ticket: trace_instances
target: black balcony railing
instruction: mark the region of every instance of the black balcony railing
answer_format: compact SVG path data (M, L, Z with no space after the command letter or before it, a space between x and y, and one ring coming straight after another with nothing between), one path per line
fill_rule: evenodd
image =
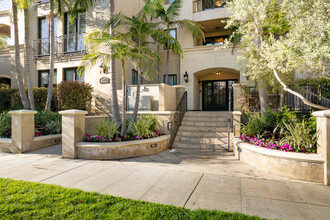
M84 44L83 35L85 34L70 34L66 35L55 37L55 47L54 54L57 56L73 54L85 53L86 49ZM34 56L36 57L40 57L49 56L50 54L50 39L48 38L43 38L36 40L34 43Z
M194 13L197 12L213 9L218 8L223 8L228 0L196 0L194 1L193 2L193 11Z

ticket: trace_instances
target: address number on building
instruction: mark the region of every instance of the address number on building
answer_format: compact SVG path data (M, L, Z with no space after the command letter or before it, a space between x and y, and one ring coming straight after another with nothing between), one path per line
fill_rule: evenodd
M100 80L100 84L110 84L110 78L106 77L101 77L103 78L100 78L99 82Z

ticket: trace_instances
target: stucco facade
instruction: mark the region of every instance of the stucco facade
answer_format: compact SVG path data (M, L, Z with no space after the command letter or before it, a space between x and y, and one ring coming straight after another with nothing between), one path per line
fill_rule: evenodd
M244 80L236 63L236 58L237 54L232 54L230 46L221 42L230 35L230 31L225 29L225 25L222 21L230 15L226 8L206 8L201 1L183 0L183 5L180 17L177 19L188 19L198 21L204 28L205 36L207 40L218 39L221 37L222 41L214 44L216 45L204 45L201 40L194 39L193 35L186 29L176 29L176 36L182 47L183 53L183 59L171 52L170 57L169 74L176 79L176 84L185 86L188 93L188 110L203 110L202 104L204 98L202 89L203 81L235 80L235 82ZM30 64L32 81L34 87L42 86L41 72L49 70L49 55L40 56L41 51L40 46L43 42L41 38L41 20L46 17L49 11L47 3L38 7L31 7L29 11L30 17L30 37L31 53L33 57ZM0 9L0 33L10 37L8 49L0 50L0 78L7 78L11 79L11 87L16 88L17 84L14 58L13 35L13 26L10 20L11 7L7 5ZM99 72L101 67L97 66L86 71L83 77L83 81L90 83L95 89L93 104L103 111L110 109L111 101L111 84L100 84L100 78L105 77L110 77L108 73ZM93 8L85 13L85 22L84 31L88 32L94 29L101 28L110 17L110 0L100 0L95 3ZM56 82L57 84L66 79L68 69L76 68L80 64L80 60L86 51L74 51L67 54L64 48L64 51L57 51L55 58L55 69L57 73ZM115 12L123 12L129 16L136 14L143 6L144 0L115 0ZM57 27L56 29L58 42L57 48L66 47L70 42L67 26L65 14L57 19ZM143 84L154 84L163 83L166 66L166 51L161 45L160 52L160 56L162 60L160 67L160 75L149 81L143 80ZM19 32L21 48L21 54L22 70L24 65L24 23L22 11L19 14ZM126 64L126 81L128 85L132 84L133 78L132 73L133 67L128 61ZM121 65L117 60L116 64L117 88L121 90ZM184 76L186 72L188 75L188 82L185 81Z

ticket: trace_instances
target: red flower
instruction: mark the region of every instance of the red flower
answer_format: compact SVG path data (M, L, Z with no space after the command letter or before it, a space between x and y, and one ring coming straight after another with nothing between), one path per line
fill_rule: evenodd
M83 201L79 200L78 203L81 203Z

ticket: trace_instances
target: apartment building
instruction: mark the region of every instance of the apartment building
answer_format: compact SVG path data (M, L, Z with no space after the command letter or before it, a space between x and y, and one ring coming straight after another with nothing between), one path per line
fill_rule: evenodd
M181 44L183 51L183 59L171 52L169 70L169 85L183 85L188 93L188 110L222 111L228 109L229 97L229 89L233 83L244 80L236 61L236 54L232 54L230 45L225 43L230 34L230 30L225 29L225 20L229 17L229 13L225 6L225 0L183 0L183 4L180 19L189 19L200 23L205 29L205 42L195 39L187 29L172 29L171 33ZM82 76L78 75L76 71L82 57L87 51L83 43L83 37L85 33L94 29L101 28L110 17L110 0L100 0L95 3L93 8L86 12L80 12L74 22L70 22L66 13L56 19L55 26L56 43L55 56L55 70L54 85L64 80L76 80L90 83L95 89L93 105L102 111L110 109L111 86L108 81L103 79L110 78L108 72L97 66L89 70ZM29 9L30 21L30 41L32 57L30 67L34 87L48 87L49 61L49 25L47 19L49 8L47 0L42 0ZM0 4L0 33L8 37L9 47L0 51L0 80L10 83L13 88L17 87L15 69L13 39L14 33L10 19L11 7L11 0L2 0ZM166 47L160 49L160 55L163 61L160 68L160 75L152 80L148 81L138 76L132 65L128 61L126 65L127 85L134 85L139 80L146 85L162 83L165 81ZM115 0L114 7L115 12L123 12L129 16L136 14L143 6L144 0ZM24 23L22 11L19 15L19 38L21 46L21 55L22 69L24 65ZM116 62L117 88L121 90L121 64ZM166 0L166 5L171 4L172 0Z

